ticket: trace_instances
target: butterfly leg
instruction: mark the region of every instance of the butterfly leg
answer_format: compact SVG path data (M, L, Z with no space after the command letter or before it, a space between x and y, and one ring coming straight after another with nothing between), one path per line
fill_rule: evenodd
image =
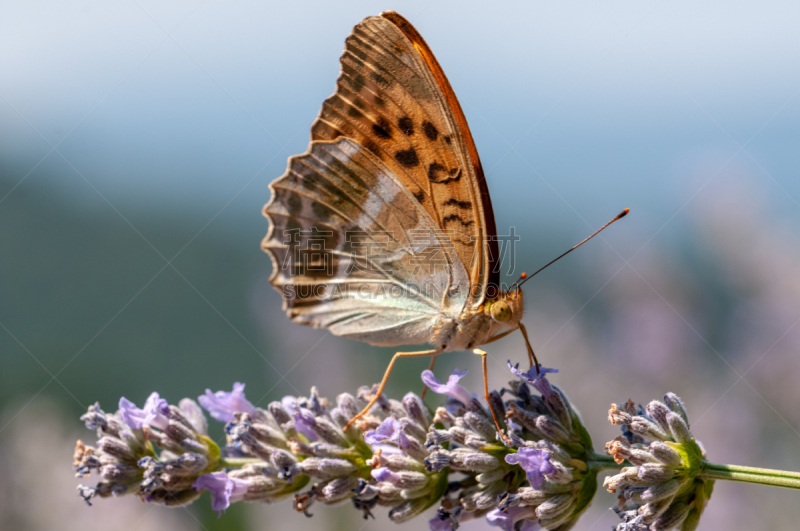
M432 355L428 370L432 372L434 367L437 356L436 355ZM425 397L428 389L428 385L424 385L420 397L424 400Z
M404 357L421 357L432 356L434 357L443 352L442 350L427 350L429 351L407 352L399 352L394 355L389 364L375 394L366 406L355 416L348 422L344 429L345 433L354 422L365 415L375 403L381 395L386 384L389 376L397 359Z
M526 329L520 321L519 325L519 329L524 337L528 353L530 363L530 367L534 367L534 363L537 370L538 375L540 371L540 366L529 340L528 335Z
M473 352L482 357L482 365L484 382L485 396L490 411L498 432L503 440L508 444L512 444L512 441L505 435L494 410L491 406L490 396L488 383L487 362L487 352L480 349L474 349Z

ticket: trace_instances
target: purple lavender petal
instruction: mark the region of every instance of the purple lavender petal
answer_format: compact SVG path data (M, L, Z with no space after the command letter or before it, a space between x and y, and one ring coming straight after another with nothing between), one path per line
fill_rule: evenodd
M218 516L233 503L243 500L248 489L248 485L246 481L241 479L228 477L225 472L219 471L202 475L196 479L192 486L196 490L208 490L212 496L212 509L218 512Z
M166 400L160 398L158 393L154 391L147 399L143 409L138 408L135 404L124 397L120 398L119 405L120 412L125 423L130 427L134 429L140 429L146 425L152 426L162 429L166 429L168 422L166 415L168 411L168 404Z
M558 369L547 368L543 366L539 365L539 369L538 374L535 366L524 372L519 370L519 364L513 365L512 365L509 359L507 362L510 370L513 374L531 384L535 384L537 380L544 378L547 373L559 373Z
M231 422L234 418L234 413L240 412L252 414L255 410L254 406L245 398L244 392L245 384L234 382L232 392L218 391L214 394L207 388L205 395L199 396L198 401L203 408L207 410L212 417L221 422Z
M293 416L293 419L295 423L295 429L306 436L311 441L316 441L318 437L313 429L316 424L316 421L313 412L304 408L297 407Z
M196 479L192 486L196 490L207 490L211 493L212 499L212 509L218 512L218 516L221 516L222 512L230 506L232 493L234 484L223 471L219 471L202 475Z
M371 471L371 474L374 479L379 482L387 481L388 482L393 483L399 479L398 475L387 467L380 467Z
M452 517L448 515L446 518L442 519L439 514L438 514L428 521L430 531L453 531L453 524Z
M531 517L535 518L535 510L529 507L511 507L502 512L498 507L486 514L486 521L492 526L501 527L506 531L516 531L515 524L519 521ZM540 527L535 520L529 520L523 523L522 529L526 531L534 531Z
M505 461L509 464L517 464L525 470L528 479L534 489L540 488L546 475L553 474L556 470L554 465L550 462L551 454L548 450L538 450L534 448L524 447L519 449L517 453L509 454L505 456Z
M393 417L387 417L377 429L367 431L365 435L365 442L369 444L375 444L388 440L394 443L393 439L402 428L402 424Z
M435 376L432 371L428 370L423 371L421 376L422 380L430 389L439 394L445 394L459 401L463 404L468 404L472 401L472 396L467 389L457 383L468 372L465 370L460 372L455 368L453 373L448 379L447 384L442 384Z

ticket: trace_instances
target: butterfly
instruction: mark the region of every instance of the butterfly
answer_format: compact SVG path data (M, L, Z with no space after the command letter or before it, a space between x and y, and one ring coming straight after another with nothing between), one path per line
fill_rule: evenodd
M478 349L519 329L524 337L531 365L538 366L522 320L525 302L520 287L525 275L507 290L500 290L500 257L494 213L484 172L466 119L450 83L426 42L410 22L395 12L388 11L357 23L346 41L335 93L324 101L320 114L311 127L311 141L307 152L290 158L287 171L270 185L272 196L263 211L271 227L261 246L273 259L272 285L283 294L286 313L295 322L328 329L334 334L382 346L430 343L429 350L395 353L371 402L350 423L368 411L380 395L395 363L400 357L432 357L448 351L471 350L482 356L487 399L486 352Z

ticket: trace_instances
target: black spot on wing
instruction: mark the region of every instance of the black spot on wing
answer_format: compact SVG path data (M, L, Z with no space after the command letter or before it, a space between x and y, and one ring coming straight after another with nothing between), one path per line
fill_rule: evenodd
M365 84L365 80L362 74L357 74L352 78L351 85L352 88L355 93L359 93L363 88Z
M355 107L352 106L348 108L347 113L350 117L360 120L364 118L364 114Z
M442 220L443 224L447 224L449 222L453 221L457 221L463 226L467 227L473 224L475 222L472 220L465 221L457 214L452 214L445 216Z
M468 201L461 201L454 198L450 198L443 204L445 205L456 206L463 209L469 209L472 207L472 203Z
M385 107L386 103L384 99L377 95L376 94L373 98L373 100L374 104L381 107Z
M461 177L461 172L460 168L455 168L448 170L442 165L436 162L433 162L428 167L428 177L430 181L437 183L443 183L451 181L458 181Z
M412 120L408 117L401 117L398 121L398 126L403 133L408 136L413 135L414 131L414 125Z
M391 130L391 125L384 117L380 117L377 123L372 125L372 129L375 135L383 139L389 139L392 137Z
M348 47L348 50L354 55L362 61L366 60L367 56L367 53L356 46L354 45Z
M380 148L375 142L370 139L366 139L363 143L363 147L375 155L382 160L383 158L383 153Z
M425 197L425 193L421 190L417 190L419 191L413 193L413 195L418 202L422 202Z
M445 135L443 138L447 144L451 144L452 140L450 135Z
M426 121L423 124L423 129L425 134L431 141L435 141L438 137L438 131L434 125L430 122Z
M414 148L411 148L407 150L398 151L395 155L396 160L401 164L407 167L416 167L419 163L419 159L417 154Z
M303 205L301 196L293 191L286 189L278 189L277 195L278 201L285 204L290 215L298 215L302 211Z
M390 83L387 79L382 76L377 72L372 72L370 75L371 79L378 85L382 87L387 87L391 84Z
M435 182L439 182L437 176L439 172L443 172L447 169L442 165L436 162L433 162L428 167L428 179Z
M312 210L317 218L323 221L329 220L333 213L328 206L322 203L315 201L312 205Z

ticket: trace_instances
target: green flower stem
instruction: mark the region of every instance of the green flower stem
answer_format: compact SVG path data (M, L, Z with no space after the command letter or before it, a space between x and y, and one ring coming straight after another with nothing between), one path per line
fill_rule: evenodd
M753 483L795 489L800 489L800 473L794 472L759 468L733 465L723 465L706 462L704 460L701 471L698 476L704 479L717 479Z
M254 458L235 458L230 457L226 458L222 458L218 461L221 468L241 468L248 464L264 464L264 461L262 459Z
M596 472L599 472L607 470L618 470L624 467L624 464L617 464L611 456L594 452L590 452L587 457L586 464L589 470Z

